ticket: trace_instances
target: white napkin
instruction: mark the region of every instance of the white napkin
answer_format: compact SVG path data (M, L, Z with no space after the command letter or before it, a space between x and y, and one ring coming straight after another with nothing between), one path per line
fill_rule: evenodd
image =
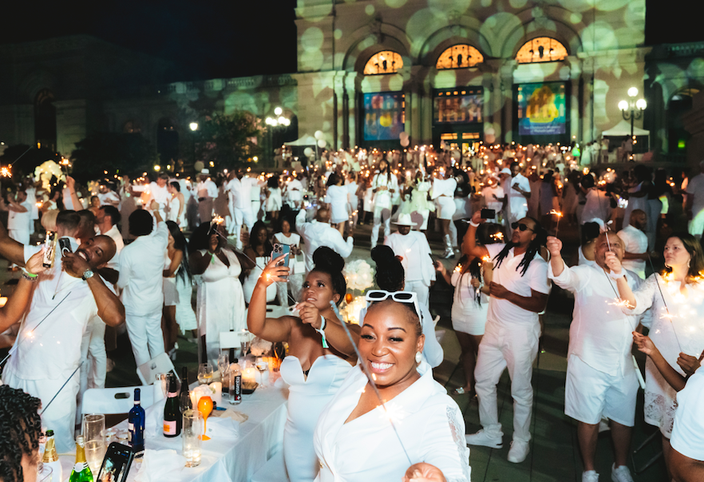
M163 397L160 401L149 407L145 411L146 418L145 423L145 437L152 438L163 433L163 420L165 403L167 399Z
M173 472L182 470L186 463L186 459L174 450L154 450L146 449L143 458L141 466L135 478L135 482L150 482L158 480L168 480L175 477L176 474L170 474Z
M214 440L237 440L239 437L239 427L240 423L229 417L214 417L212 416L207 419L206 428L206 434Z

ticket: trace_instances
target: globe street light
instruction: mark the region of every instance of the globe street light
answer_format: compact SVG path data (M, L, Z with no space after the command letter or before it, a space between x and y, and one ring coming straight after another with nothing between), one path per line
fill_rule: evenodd
M629 100L622 100L618 103L618 107L622 114L624 120L629 121L630 119L630 134L633 145L637 143L634 133L634 121L641 118L645 109L647 108L647 104L644 98L636 99L638 95L638 89L635 87L630 87L628 91ZM633 156L631 152L630 160L633 160Z
M195 131L198 130L199 124L196 122L191 122L189 125L189 127L191 131Z

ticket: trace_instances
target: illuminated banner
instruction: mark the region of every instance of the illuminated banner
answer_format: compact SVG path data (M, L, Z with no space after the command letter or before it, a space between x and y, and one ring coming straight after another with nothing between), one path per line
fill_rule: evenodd
M479 89L475 89L470 91L460 90L436 91L434 98L434 123L440 123L464 124L471 123L482 123L483 92Z
M364 141L383 140L399 140L399 134L404 131L405 115L405 98L403 93L386 92L388 93L376 93L364 94L363 100L364 104Z
M561 82L550 82L548 83L540 83L522 84L518 86L517 105L519 129L519 135L549 135L564 134L566 130L566 113L565 84Z

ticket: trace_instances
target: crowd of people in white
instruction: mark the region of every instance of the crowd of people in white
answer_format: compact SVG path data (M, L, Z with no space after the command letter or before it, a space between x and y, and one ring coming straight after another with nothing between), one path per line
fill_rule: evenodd
M469 480L468 444L501 448L504 438L497 411L497 382L508 368L515 409L509 462L520 463L529 455L533 391L531 379L541 333L541 319L553 284L574 294L575 304L570 332L564 413L576 420L586 482L598 480L594 460L600 423L609 422L614 443L613 481L632 481L626 462L635 415L639 370L630 352L633 342L648 356L645 381L645 421L660 428L668 469L676 480L700 480L704 461L701 358L704 347L704 260L700 240L704 226L704 172L676 179L663 169L653 172L641 164L622 172L580 166L579 152L562 146L483 146L468 156L424 146L406 151L350 150L324 153L319 161L303 168L297 161L278 172L252 172L249 168L198 173L198 182L159 173L154 181L124 177L80 189L71 177L44 189L27 177L0 201L0 208L8 212L7 229L0 225L0 252L22 275L0 318L0 328L14 345L2 374L2 382L48 402L58 392L57 400L42 414L42 424L53 428L59 452L72 449L77 407L86 388L103 388L117 331L124 322L137 367L165 352L176 357L179 332L197 341L202 359L217 360L220 332L247 330L265 340L288 343L289 351L280 372L291 388L284 444L284 469L290 480L394 480L424 476L431 480ZM429 310L431 288L440 277L453 287L452 326L456 332L467 382L454 393L477 398L482 430L463 439L464 423L456 403L431 376L443 358ZM342 271L361 224L371 224L371 255L377 265L377 290L366 294L370 304L362 325L350 327L350 339L336 310L348 291ZM368 363L384 400L408 411L397 451L394 433L363 418L380 404L371 390L359 392L369 382L357 362ZM565 261L559 223L578 227L581 239L577 259ZM50 243L29 243L41 225L60 240L51 268L41 264ZM434 258L426 233L439 232L445 260L461 255L453 270ZM275 244L290 247L288 268L271 259ZM296 310L278 318L267 318L266 306L273 303ZM667 269L660 274L648 260L660 249ZM689 232L674 233L679 218L687 218Z

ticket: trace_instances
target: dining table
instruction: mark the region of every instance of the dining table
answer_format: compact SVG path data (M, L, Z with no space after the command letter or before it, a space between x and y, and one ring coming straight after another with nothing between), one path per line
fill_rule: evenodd
M182 437L167 438L157 429L149 429L150 412L147 408L147 427L145 431L145 453L143 458L136 458L132 464L127 481L155 482L162 480L172 482L207 482L215 480L219 482L247 482L270 458L282 451L284 427L287 413L287 388L276 386L260 387L251 394L244 395L241 404L233 405L223 401L223 409L239 412L236 418L246 415L247 421L235 423L223 413L213 412L207 421L210 425L216 425L217 430L207 432L213 438L202 442L201 464L196 467L185 467L185 459L179 457L182 453ZM68 480L75 461L75 454L61 454L62 482ZM126 420L114 427L120 433L125 433L128 424ZM148 463L151 470L139 470ZM225 423L214 423L216 417ZM152 417L158 419L156 412Z

